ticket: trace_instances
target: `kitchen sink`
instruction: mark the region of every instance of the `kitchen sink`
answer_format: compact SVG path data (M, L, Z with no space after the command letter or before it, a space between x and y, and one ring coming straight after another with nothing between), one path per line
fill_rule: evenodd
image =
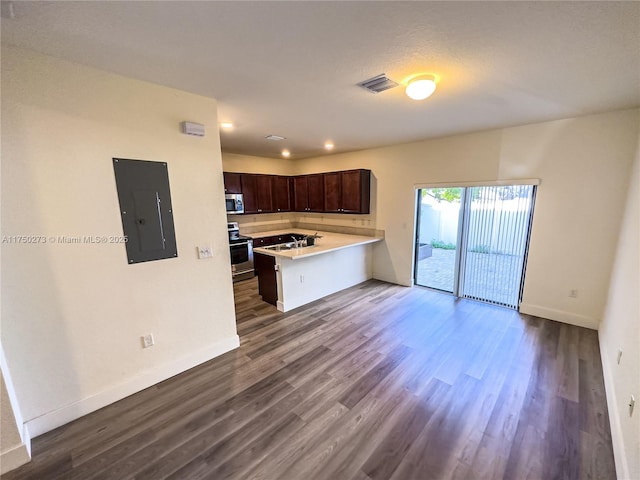
M291 250L296 248L293 242L289 242L291 243L286 243L275 245L263 247L267 250L274 251L282 251ZM306 245L302 245L297 248L305 248L308 246Z
M283 243L285 244L281 244L270 246L264 247L265 249L275 251L290 250L295 248L294 244L292 243Z

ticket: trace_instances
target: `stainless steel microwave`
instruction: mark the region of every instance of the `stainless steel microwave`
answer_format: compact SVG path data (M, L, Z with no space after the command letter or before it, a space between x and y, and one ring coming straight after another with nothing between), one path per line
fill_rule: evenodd
M226 210L227 214L244 214L244 209L243 194L225 194Z

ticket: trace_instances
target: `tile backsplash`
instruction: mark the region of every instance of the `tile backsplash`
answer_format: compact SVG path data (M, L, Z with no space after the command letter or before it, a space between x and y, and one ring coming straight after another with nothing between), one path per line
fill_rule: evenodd
M265 231L286 230L295 228L368 236L384 237L384 231L376 229L375 219L370 215L326 214L320 214L293 212L285 213L263 214L228 215L228 220L238 222L241 234L249 235Z
M251 215L253 214L237 215L227 215L228 221L238 222L241 234L249 235L256 232L286 229L295 227L296 215L293 211L286 213L262 214Z

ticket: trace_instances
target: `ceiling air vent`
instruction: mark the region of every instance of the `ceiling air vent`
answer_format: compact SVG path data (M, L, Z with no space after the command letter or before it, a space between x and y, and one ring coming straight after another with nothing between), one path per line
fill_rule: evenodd
M394 81L389 78L384 73L377 76L362 82L358 83L357 85L363 88L372 93L378 93L398 86L398 83Z

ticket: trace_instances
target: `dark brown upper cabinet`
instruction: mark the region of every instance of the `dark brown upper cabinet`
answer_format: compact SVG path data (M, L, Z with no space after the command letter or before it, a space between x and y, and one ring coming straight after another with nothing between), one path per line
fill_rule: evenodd
M241 174L241 193L243 194L244 208L244 214L253 213L258 213L257 193L256 180L256 175L250 174Z
M294 211L301 212L369 214L370 210L370 170L355 170L301 175L293 177L272 175L224 172L225 193L242 193L244 197L244 208L246 214Z
M227 172L223 172L225 192L227 194L241 194L242 192L241 177L240 173Z
M298 176L293 178L293 189L294 211L308 211L308 182L306 176Z
M343 213L366 214L370 213L370 170L359 169L350 171L332 172L323 174L324 186L324 212Z
M274 207L274 212L287 212L291 211L291 188L292 178L285 176L271 176L271 183Z
M322 174L314 174L310 175L307 175L308 179L309 209L310 212L323 212L324 206L324 195L323 178Z
M256 175L256 183L257 213L269 213L274 211L272 187L272 176L268 175Z
M340 213L342 204L341 195L341 177L340 172L323 173L324 189L325 194L324 199L324 208L325 212L331 212Z
M322 174L312 174L294 177L294 210L300 212L324 212L324 187Z
M269 213L274 211L271 181L271 175L251 174L241 174L241 182L245 214L250 213Z

